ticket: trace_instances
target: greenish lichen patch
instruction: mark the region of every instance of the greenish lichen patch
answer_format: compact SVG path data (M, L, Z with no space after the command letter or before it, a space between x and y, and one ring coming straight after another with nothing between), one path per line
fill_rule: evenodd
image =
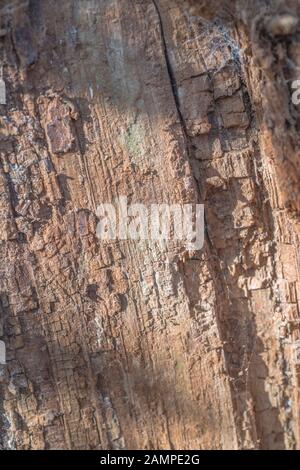
M139 124L133 123L123 135L121 135L119 139L120 143L124 149L128 153L130 158L132 159L134 163L138 164L140 159L142 160L145 152L145 148L143 146L143 142L145 139L145 131L143 127Z

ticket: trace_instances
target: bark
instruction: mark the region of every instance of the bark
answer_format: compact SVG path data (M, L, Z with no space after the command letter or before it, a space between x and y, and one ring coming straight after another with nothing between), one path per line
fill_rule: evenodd
M299 412L300 337L299 332L299 231L300 197L299 142L300 112L291 99L291 82L299 77L300 55L299 1L234 2L181 0L28 0L0 0L0 49L7 103L0 106L0 338L6 345L6 365L0 365L0 447L14 449L294 449L300 447ZM175 244L165 247L148 242L116 241L103 243L96 236L97 204L111 201L123 194L132 202L155 203L204 202L206 223L204 248L192 253Z

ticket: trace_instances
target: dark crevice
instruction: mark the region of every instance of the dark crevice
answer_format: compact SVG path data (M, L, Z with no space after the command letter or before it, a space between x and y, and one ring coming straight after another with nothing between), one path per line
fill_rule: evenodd
M188 134L184 118L181 111L180 102L178 94L178 87L174 72L172 67L167 45L163 24L162 17L156 0L152 0L154 6L158 16L161 35L164 54L172 91L175 103L179 118L186 144L187 157L190 163L193 156L192 157L191 143ZM210 251L214 252L214 246L208 232L208 226L205 214L204 213L205 223L205 228L204 226L206 240L210 248ZM199 187L197 181L192 172L191 172L194 178L197 191L197 195L200 197ZM203 75L208 72L204 72L190 77L188 78L196 78Z
M182 82L186 82L185 81L197 78L204 76L208 75L207 74L207 71L199 73L198 74L192 75L183 79L182 78Z
M189 149L188 136L186 126L181 110L180 106L180 102L178 94L178 88L177 83L173 69L171 63L167 46L161 14L156 0L152 0L156 11L158 16L161 35L164 54L168 73L171 85L173 95L174 99L180 121L185 137L187 141L187 150L189 156Z
M184 118L181 111L180 102L178 94L178 87L174 72L172 67L167 45L163 24L162 17L156 0L152 0L154 6L158 16L164 54L168 73L170 81L175 104L178 114L183 133L185 140L186 145L187 157L190 164L192 159L191 141L188 134ZM208 232L208 227L205 214L204 213L205 223L205 228L204 226L206 240L211 250L213 251L214 247L211 239ZM191 172L193 176L198 197L200 198L199 186L195 177L192 171ZM189 78L195 78L198 76L204 75L206 73L202 73Z

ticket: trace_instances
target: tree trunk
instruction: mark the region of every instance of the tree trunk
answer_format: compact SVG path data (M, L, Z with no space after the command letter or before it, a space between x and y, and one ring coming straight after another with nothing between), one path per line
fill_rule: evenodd
M300 448L299 421L300 351L299 318L300 112L292 100L291 82L299 77L300 55L299 1L248 1L131 0L0 0L0 46L6 104L0 104L0 336L6 348L6 364L0 365L0 447L12 449L290 449ZM147 204L200 202L205 206L205 241L203 249L191 252L175 243L166 247L150 241L118 240L102 241L96 235L98 205L126 195L130 202Z

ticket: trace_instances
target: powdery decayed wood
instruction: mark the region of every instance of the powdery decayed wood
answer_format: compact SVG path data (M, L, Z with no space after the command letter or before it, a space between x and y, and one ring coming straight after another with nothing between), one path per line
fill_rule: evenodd
M66 0L57 8L56 1L3 1L0 10L0 49L7 104L0 107L0 337L6 347L6 365L0 365L0 439L2 448L31 449L61 448L78 449L136 448L183 449L290 449L299 447L299 350L299 109L292 105L290 83L296 79L300 62L300 29L294 20L298 1L282 2L277 8L263 10L264 2L238 3L234 22L226 2L198 2L190 0ZM204 249L190 254L175 245L167 249L144 242L101 242L96 238L97 204L112 201L123 194L133 202L205 202L206 238ZM290 14L290 21L280 19L282 14Z

